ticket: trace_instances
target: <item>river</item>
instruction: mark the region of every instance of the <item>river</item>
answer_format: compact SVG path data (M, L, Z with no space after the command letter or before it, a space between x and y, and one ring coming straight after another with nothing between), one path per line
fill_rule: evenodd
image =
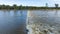
M60 34L60 10L0 10L0 34L27 34L27 31L28 31L28 34L34 34L35 33L35 34L41 34L42 31L42 34L46 33L45 34ZM27 23L26 23L26 20L27 20ZM28 29L28 30L25 29ZM26 26L26 25L28 25ZM34 29L34 30L33 30ZM29 31L28 30L29 30ZM32 33L33 32L33 33Z
M27 14L27 10L0 10L0 34L27 34L26 31L26 20Z

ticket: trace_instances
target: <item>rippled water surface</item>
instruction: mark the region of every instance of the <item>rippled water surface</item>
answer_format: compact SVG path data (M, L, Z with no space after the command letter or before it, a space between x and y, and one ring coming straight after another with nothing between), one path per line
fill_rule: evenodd
M35 33L38 34L38 33L41 34L60 34L60 10L29 10L28 13L28 22L27 29L29 29L29 30L28 34L35 34ZM32 32L33 32L34 33L32 33Z
M46 22L46 23L59 23L60 24L60 10L33 10L28 12L30 12L30 15L32 15L30 16L31 17L31 16L35 16L36 18L34 18L34 21L36 19L36 21L40 20L40 22L44 23L43 22ZM38 18L39 16L40 18ZM37 19L39 19L37 20ZM36 18L37 18L37 19Z
M19 10L13 11L15 10L8 10L10 11L6 10L0 10L0 34L26 34L26 26L25 28L26 24L26 16L27 12L26 11L28 10Z

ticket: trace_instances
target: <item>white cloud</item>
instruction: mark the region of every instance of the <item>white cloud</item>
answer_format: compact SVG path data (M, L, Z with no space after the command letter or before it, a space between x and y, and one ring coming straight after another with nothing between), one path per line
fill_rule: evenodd
M60 0L52 0L55 1L60 1Z

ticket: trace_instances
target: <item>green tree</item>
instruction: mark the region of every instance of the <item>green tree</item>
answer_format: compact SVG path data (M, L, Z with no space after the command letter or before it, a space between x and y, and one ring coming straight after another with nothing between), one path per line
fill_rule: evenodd
M8 5L6 5L6 9L9 10L10 8L10 6Z
M1 7L1 9L5 9L7 7L3 4Z
M58 4L55 4L56 9L58 6Z
M22 9L22 5L21 6L20 4L19 9Z
M18 8L16 4L13 5L14 10L16 10Z
M48 7L48 3L46 3L46 7Z

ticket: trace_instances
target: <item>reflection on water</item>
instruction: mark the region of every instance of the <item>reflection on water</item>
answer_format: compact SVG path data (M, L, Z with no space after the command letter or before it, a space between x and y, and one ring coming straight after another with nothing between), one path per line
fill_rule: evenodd
M12 10L9 11L5 10L7 11L1 10L0 11L0 34L26 34L26 26L25 28L26 24L25 21L26 23L26 14L27 14L26 10L18 10L16 11Z

